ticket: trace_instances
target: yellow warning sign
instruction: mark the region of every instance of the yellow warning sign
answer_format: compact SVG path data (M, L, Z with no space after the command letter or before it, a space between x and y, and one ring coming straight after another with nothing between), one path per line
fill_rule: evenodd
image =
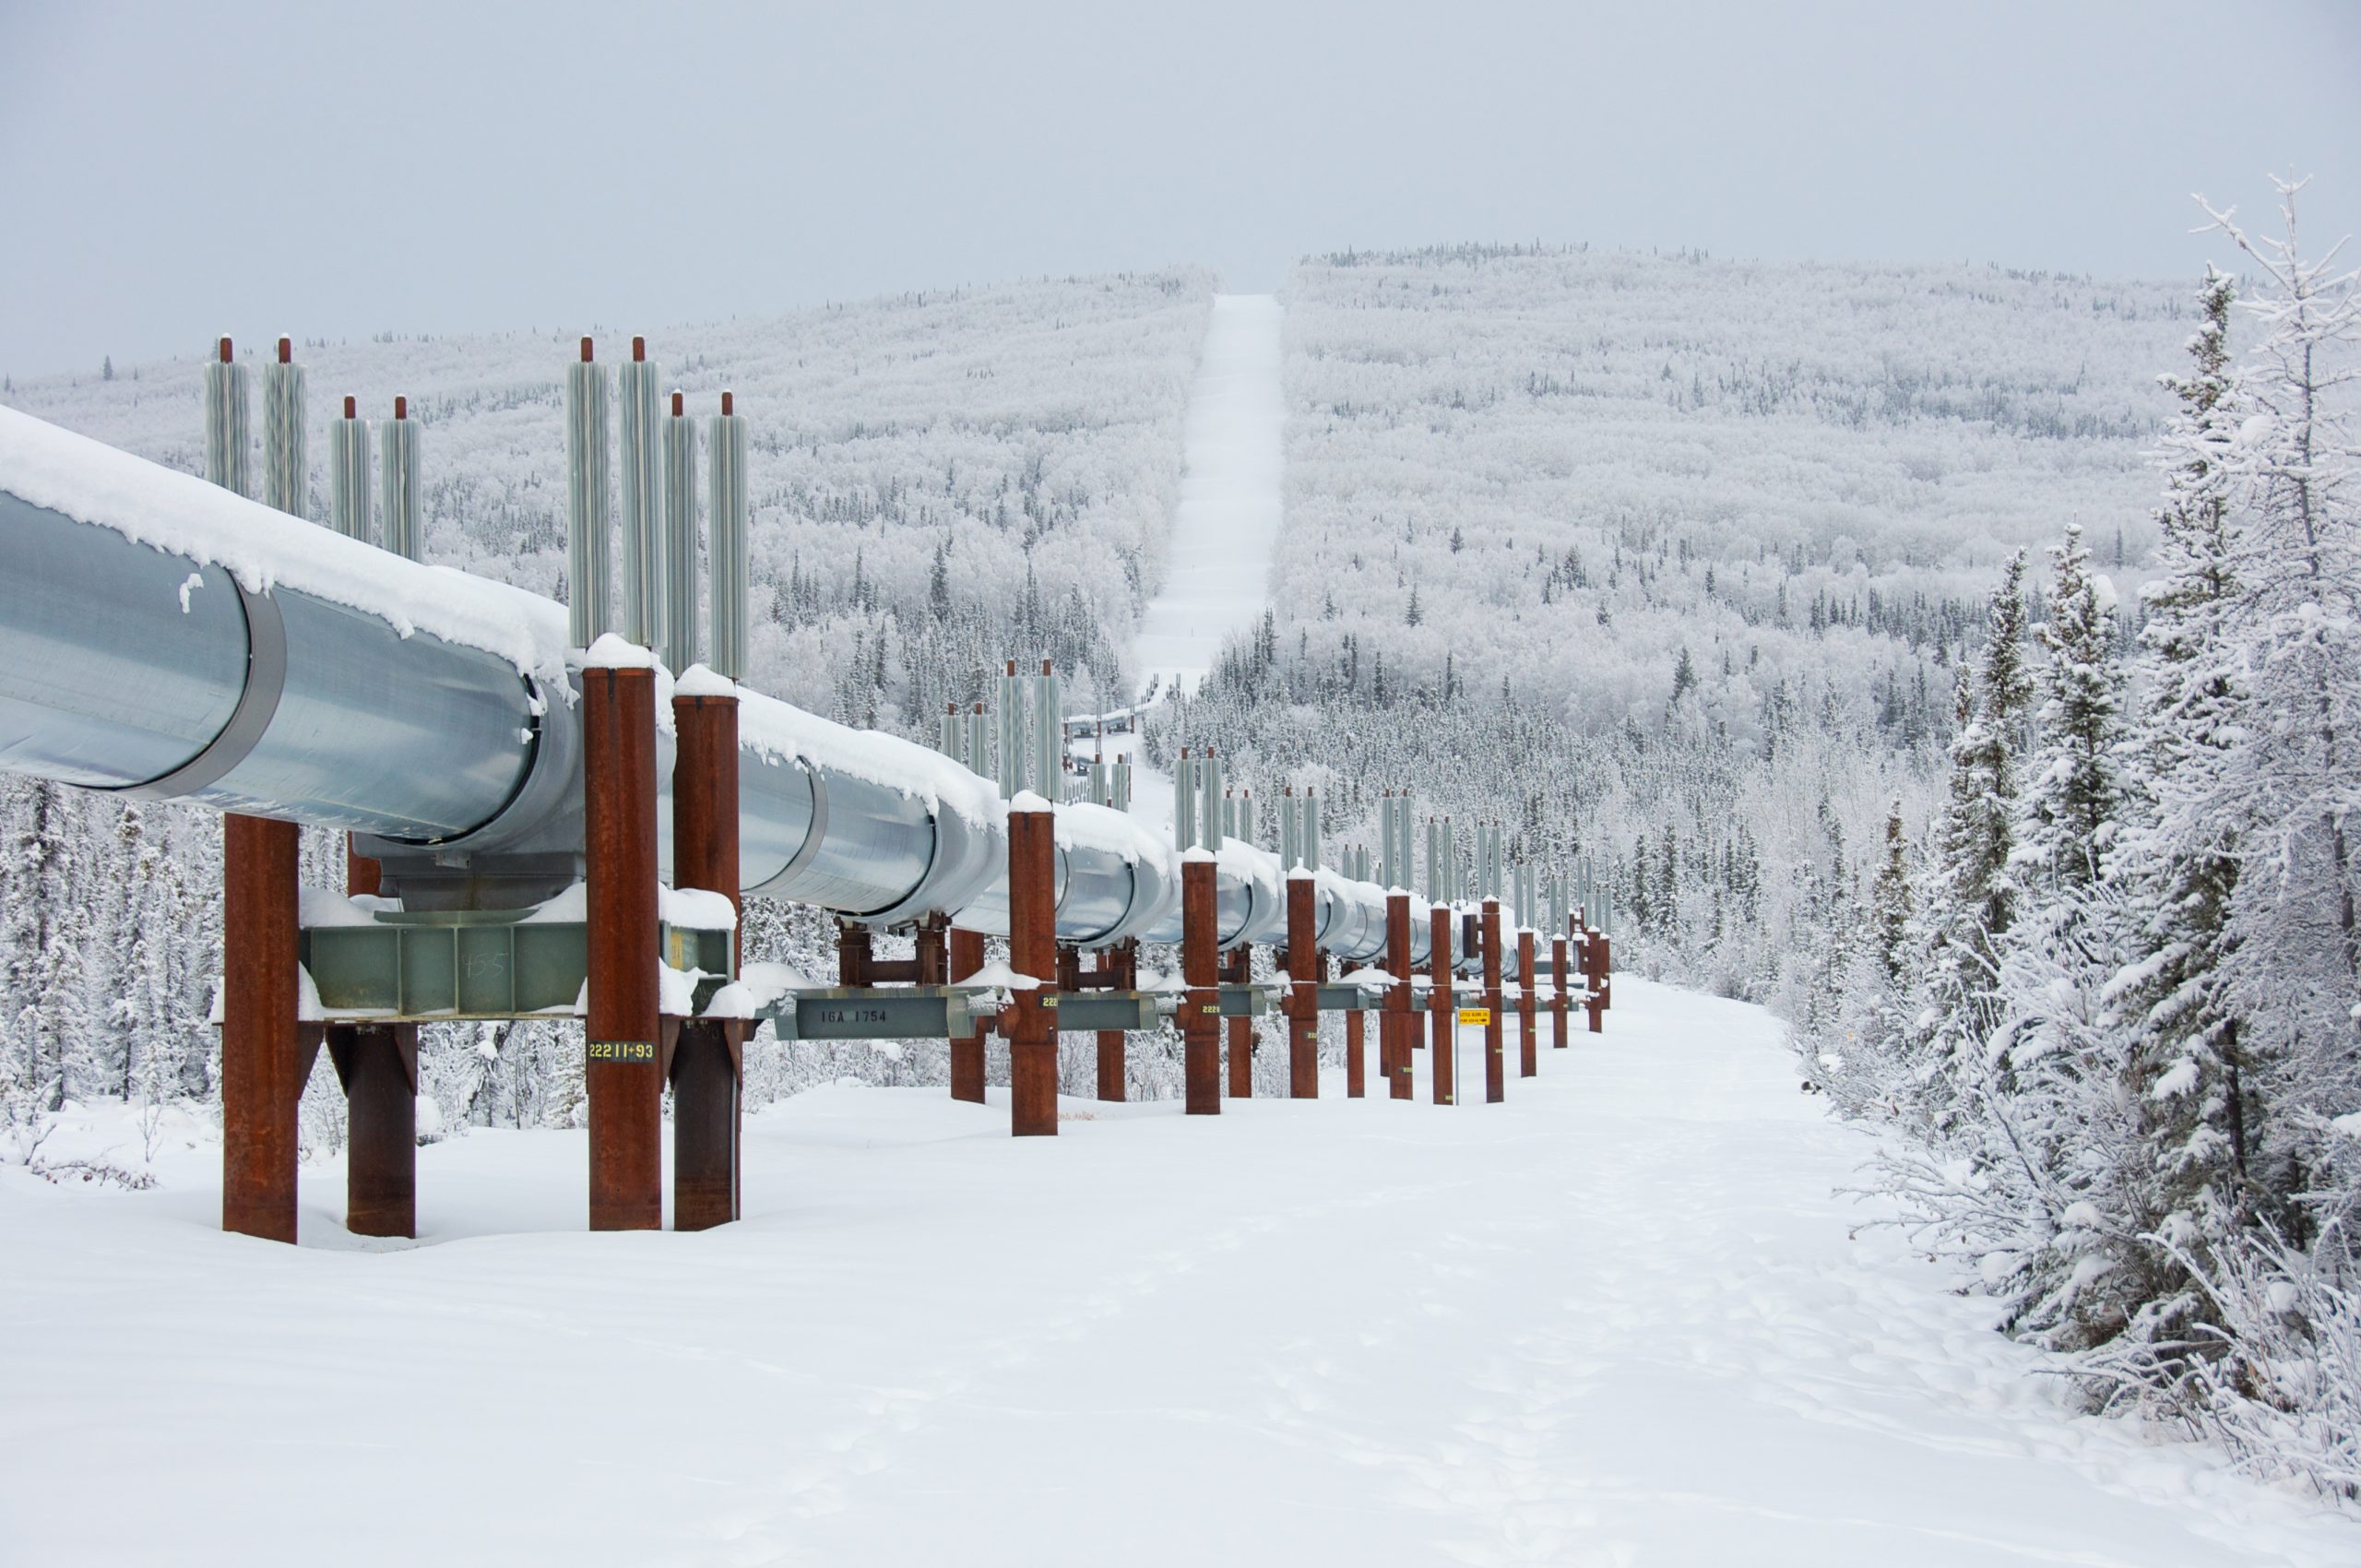
M1491 1014L1489 1008L1462 1008L1457 1011L1457 1022L1461 1027L1489 1026L1491 1021Z

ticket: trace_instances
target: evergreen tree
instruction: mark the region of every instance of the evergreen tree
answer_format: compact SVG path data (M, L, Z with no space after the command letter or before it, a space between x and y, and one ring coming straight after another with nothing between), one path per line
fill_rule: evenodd
M2130 820L2108 861L2110 874L2130 889L2130 958L2111 994L2130 1039L2125 1084L2150 1163L2134 1176L2130 1227L2135 1234L2159 1236L2203 1266L2254 1206L2245 1166L2260 1108L2249 1104L2237 1018L2225 995L2236 950L2227 927L2240 871L2236 828L2215 807L2242 698L2229 647L2236 591L2228 458L2246 414L2228 350L2234 281L2211 267L2198 294L2201 318L2188 374L2164 378L2180 405L2160 447L2168 461L2165 499L2157 511L2160 576L2148 587L2140 666L2146 694L2128 751ZM2151 1344L2177 1342L2199 1304L2178 1260L2162 1248L2143 1244L2129 1261L2148 1276L2134 1326Z
M1872 886L1871 909L1875 954L1888 988L1897 992L1903 987L1909 962L1912 903L1902 802L1894 801L1884 827L1885 854Z
M2116 662L2117 639L2111 601L2103 600L2078 524L2069 523L2063 544L2052 550L2055 572L2050 619L2039 628L2038 639L2047 657L2042 674L2043 702L2038 717L2042 741L2030 771L2023 843L2014 850L2014 862L2056 885L2082 885L2094 879L2117 823L2119 790L2117 779L2121 680Z
M2345 1226L2323 1231L2323 1221L2361 1210L2361 1155L2328 1126L2349 1109L2361 1048L2361 925L2351 832L2361 816L2361 438L2354 406L2361 380L2361 275L2305 256L2298 243L2295 184L2282 184L2284 233L2251 237L2224 216L2216 221L2259 268L2260 291L2240 302L2262 331L2237 380L2238 393L2251 407L2224 457L2235 511L2231 563L2236 581L2229 660L2244 689L2210 813L2235 825L2241 863L2228 928L2238 950L2228 997L2247 1060L2270 1081L2260 1087L2279 1137L2248 1146L2248 1174L2272 1194L2297 1246L2326 1233L2346 1253L2361 1243Z

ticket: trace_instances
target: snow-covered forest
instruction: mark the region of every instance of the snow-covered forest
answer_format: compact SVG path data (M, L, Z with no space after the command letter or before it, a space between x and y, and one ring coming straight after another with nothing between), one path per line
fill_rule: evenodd
M1680 255L1465 247L1407 254L1337 255L1299 265L1288 296L1287 515L1266 624L1160 742L1226 744L1260 795L1287 781L1333 790L1332 818L1350 835L1372 790L1410 786L1433 812L1510 821L1513 854L1554 864L1579 851L1613 869L1628 962L1738 995L1766 997L1809 980L1809 956L1857 881L1894 798L1923 822L1938 799L1952 669L1982 638L1982 600L1999 560L2082 517L2119 579L2140 581L2153 551L2151 445L2171 404L2156 382L2193 320L2187 289L1959 267L1772 266Z

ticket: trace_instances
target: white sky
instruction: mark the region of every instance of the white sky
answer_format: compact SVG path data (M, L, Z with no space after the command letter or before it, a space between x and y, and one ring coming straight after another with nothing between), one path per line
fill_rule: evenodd
M152 4L0 0L0 371L23 375L196 350L210 336L656 326L1006 277L1205 261L1234 289L1272 288L1303 252L1471 239L1541 239L1789 258L1974 259L2089 272L2191 276L2213 251L2192 236L2192 190L2263 215L2267 172L2315 173L2311 232L2326 238L2361 226L2361 3L2246 3L1730 6L1164 4L838 6Z

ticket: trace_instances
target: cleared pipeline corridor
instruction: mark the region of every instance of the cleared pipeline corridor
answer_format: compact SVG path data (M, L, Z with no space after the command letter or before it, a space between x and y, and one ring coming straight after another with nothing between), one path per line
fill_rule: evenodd
M1272 295L1217 295L1184 428L1184 469L1180 498L1172 519L1168 570L1162 591L1147 607L1134 647L1140 681L1160 681L1162 689L1192 689L1213 667L1225 637L1251 625L1263 609L1282 508L1284 399L1281 387L1283 309Z

